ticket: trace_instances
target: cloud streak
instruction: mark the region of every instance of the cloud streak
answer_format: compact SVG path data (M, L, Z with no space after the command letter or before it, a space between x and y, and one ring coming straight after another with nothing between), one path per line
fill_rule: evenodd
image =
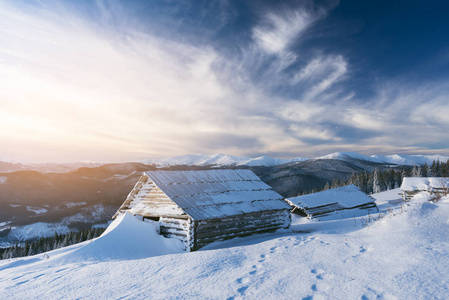
M251 25L249 43L240 46L240 55L231 56L213 45L196 44L176 35L162 36L143 31L144 26L124 15L117 7L100 3L93 13L100 21L71 8L42 3L31 6L16 2L0 3L0 137L3 145L0 157L24 161L71 161L78 160L121 161L204 152L224 152L235 155L312 156L338 150L349 150L383 154L402 147L417 152L427 150L419 145L443 139L444 133L438 130L449 126L444 113L448 111L447 99L439 95L449 89L443 84L406 90L403 84L379 85L377 95L365 102L359 100L356 93L342 85L351 75L351 67L343 54L317 52L313 55L303 56L293 49L316 21L326 17L325 12L313 13L302 7L278 12L262 12L258 21ZM345 132L358 129L359 143ZM421 99L432 105L430 111ZM221 28L226 21L220 20Z

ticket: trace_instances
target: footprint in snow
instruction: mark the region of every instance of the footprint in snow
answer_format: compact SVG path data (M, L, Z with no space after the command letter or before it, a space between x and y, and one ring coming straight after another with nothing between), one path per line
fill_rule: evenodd
M312 268L311 273L315 274L319 274L319 275L324 273L325 271L322 269L313 269Z
M243 296L245 292L248 288L250 286L243 286L238 289L236 290Z
M269 256L270 255L263 254L259 256L261 257L259 258L262 258L257 262L261 263L265 261Z
M239 278L235 281L239 284L245 284L249 283L250 279L249 281L249 278L245 277L241 277Z

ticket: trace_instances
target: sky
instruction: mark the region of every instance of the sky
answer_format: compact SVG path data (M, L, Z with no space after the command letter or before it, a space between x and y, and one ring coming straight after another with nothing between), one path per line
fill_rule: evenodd
M337 151L352 151L364 154L449 154L449 1L389 1L385 0L309 1L50 1L2 0L0 4L0 160L30 162L60 162L83 161L119 162L197 153L221 153L254 157L262 155L281 158L318 156Z

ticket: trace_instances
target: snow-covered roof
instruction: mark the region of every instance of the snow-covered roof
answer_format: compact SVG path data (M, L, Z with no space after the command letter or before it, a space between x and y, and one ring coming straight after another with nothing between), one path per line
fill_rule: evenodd
M281 196L265 183L250 170L205 170L203 171L148 171L144 173L154 182L154 184L158 187L174 202L185 212L194 219L198 220L218 218L249 213L269 210L290 209L290 207Z
M345 186L311 194L286 199L294 205L304 209L334 204L338 204L341 208L349 208L359 206L365 204L374 202L374 200L361 191L356 185L351 185Z
M406 191L419 190L426 191L431 189L432 188L448 188L449 186L449 178L443 177L404 177L401 187L401 189Z

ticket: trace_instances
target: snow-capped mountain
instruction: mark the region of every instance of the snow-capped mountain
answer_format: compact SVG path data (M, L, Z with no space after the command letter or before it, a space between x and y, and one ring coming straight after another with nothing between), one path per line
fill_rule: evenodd
M187 155L157 159L150 159L143 161L144 164L151 165L155 165L159 167L166 167L182 165L191 166L263 166L270 167L292 162L297 162L310 160L307 158L299 157L288 159L274 158L263 156L254 158L238 156L233 156L222 154L198 154L194 155ZM412 165L423 165L424 163L431 164L435 160L440 160L440 162L445 162L449 160L449 156L437 155L399 155L397 154L384 156L376 155L369 156L353 152L335 152L324 156L313 158L315 160L321 159L330 160L341 160L345 161L352 160L356 160L382 164Z
M389 163L401 165L424 165L424 163L431 165L435 161L445 162L449 160L449 156L437 155L401 155L393 154L395 155L382 156L374 155L370 157Z
M258 166L271 167L293 162L300 162L312 159L301 157L297 157L288 159L263 156L253 158L241 156L235 156L219 154L206 154L186 155L156 159L148 159L142 162L144 165L151 165L159 167L184 166L216 166L220 167L229 166L243 166L254 167ZM439 155L398 155L398 154L382 156L383 155L373 155L369 156L353 152L335 152L330 154L313 158L312 160L324 159L331 160L339 160L346 161L353 160L363 161L371 163L404 165L422 165L426 162L429 166L434 161L445 162L449 160L449 156ZM40 163L36 164L7 162L0 161L0 173L10 173L20 171L37 171L41 173L62 173L71 172L83 167L91 168L102 167L105 163L89 162L63 163Z
M399 155L397 154L384 156L376 155L368 156L353 152L337 152L330 154L316 158L317 159L326 159L351 160L361 160L376 163L386 164L407 165L411 166L416 165L422 165L426 162L429 166L434 161L445 162L449 160L449 156L437 155Z
M145 164L152 164L161 167L165 167L178 165L197 166L211 166L209 165L224 166L230 165L239 166L273 166L291 162L304 161L308 159L300 157L289 159L272 158L264 156L254 158L238 156L233 156L222 154L197 154L195 155L187 155L158 159L149 159L142 162Z
M354 159L372 162L379 163L385 163L385 161L378 159L377 158L372 156L368 156L354 152L336 152L323 156L315 158L316 159L334 159L343 160Z

